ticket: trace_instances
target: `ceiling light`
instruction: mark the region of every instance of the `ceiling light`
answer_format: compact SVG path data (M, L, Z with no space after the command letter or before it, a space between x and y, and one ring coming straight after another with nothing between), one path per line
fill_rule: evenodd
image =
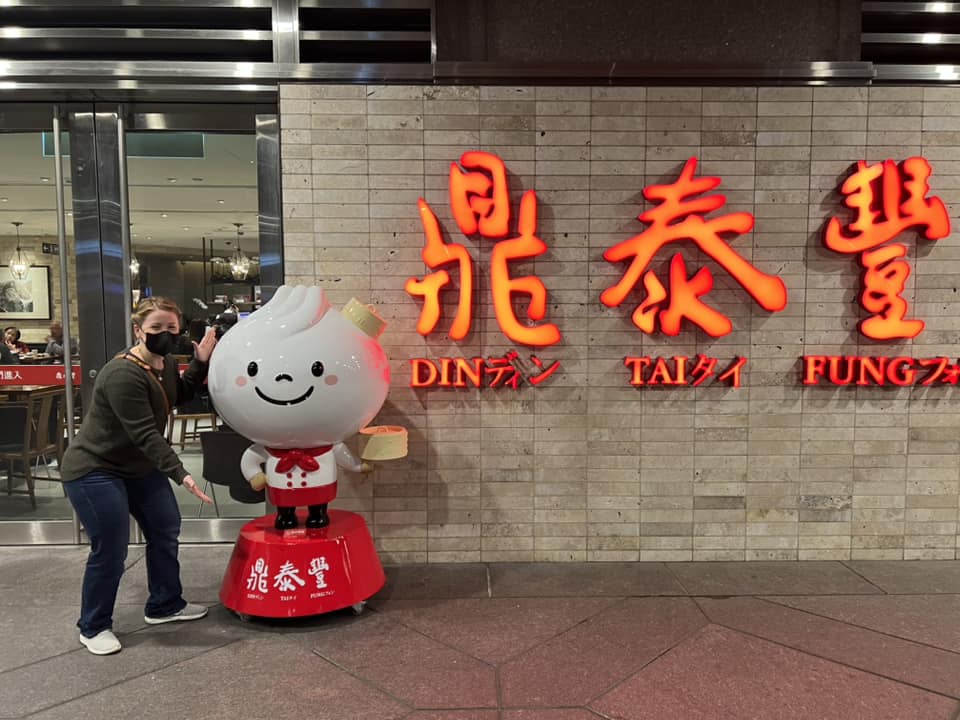
M167 177L167 182L173 184L177 182L177 178L173 177L169 177L168 179Z
M22 281L27 278L31 265L25 253L22 252L20 241L20 226L24 223L20 222L12 222L16 229L17 241L17 246L8 263L9 269L12 276L15 280Z
M218 199L217 202L219 204L225 204L225 200L221 199Z
M933 2L927 4L927 10L930 12L943 13L947 12L948 8L948 3L944 2Z
M5 203L8 202L8 198L6 197L2 197L1 199L0 197L0 202L1 202Z
M187 231L191 228L188 226L184 226L183 225L182 230Z
M19 38L22 36L23 30L22 28L13 26L5 26L2 30L3 37L13 39Z
M168 214L166 213L161 213L161 218L167 218L168 216Z
M132 276L136 276L139 274L140 264L134 253L130 262L129 269Z
M941 33L935 32L928 32L922 34L921 40L923 44L939 44L942 39Z
M49 182L51 178L47 177L42 177L40 178L41 182Z
M237 239L236 250L229 262L232 277L236 280L242 280L246 279L250 268L250 261L242 251L240 243L241 231L242 223L233 223L237 230Z
M936 65L936 71L940 80L955 80L960 79L960 75L954 65Z
M151 235L150 237L149 235L145 238L149 241L151 241L153 239Z

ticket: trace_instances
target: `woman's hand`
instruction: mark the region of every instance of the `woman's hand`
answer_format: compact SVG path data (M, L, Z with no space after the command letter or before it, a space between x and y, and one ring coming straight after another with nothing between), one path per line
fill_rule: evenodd
M203 502L207 504L212 504L212 499L200 490L196 483L190 475L189 475L184 478L183 483L184 488Z
M214 328L210 327L206 331L203 338L199 343L193 342L194 350L194 355L196 359L203 363L207 363L217 343Z

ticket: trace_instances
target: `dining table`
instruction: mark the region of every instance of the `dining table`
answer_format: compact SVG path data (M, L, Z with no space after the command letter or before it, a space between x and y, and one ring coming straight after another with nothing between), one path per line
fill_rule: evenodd
M32 396L39 393L58 391L62 393L64 390L64 385L0 385L0 401L4 400L8 401L17 402L27 400Z

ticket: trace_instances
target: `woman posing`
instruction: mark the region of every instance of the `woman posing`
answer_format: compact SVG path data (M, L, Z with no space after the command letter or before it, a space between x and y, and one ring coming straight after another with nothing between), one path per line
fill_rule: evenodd
M164 298L150 297L140 303L133 317L137 345L108 362L97 376L92 400L77 437L71 442L62 460L61 475L69 498L90 539L91 548L82 585L80 640L93 654L104 655L118 652L122 647L112 630L112 614L127 554L130 515L135 518L145 537L149 596L144 610L147 624L194 620L204 617L208 608L187 603L182 596L178 550L181 516L169 479L181 485L204 502L212 502L199 488L163 435L171 408L190 399L205 381L208 360L217 342L211 329L195 347L194 360L181 377L170 353L175 350L181 313L175 303Z

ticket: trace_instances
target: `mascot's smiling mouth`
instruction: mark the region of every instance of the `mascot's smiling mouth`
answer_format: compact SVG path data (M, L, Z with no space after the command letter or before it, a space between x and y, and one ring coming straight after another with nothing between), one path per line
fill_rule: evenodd
M262 399L272 404L286 406L299 404L307 399L312 395L315 386L311 386L303 395L291 400L278 400L265 395L260 389L255 387L256 394Z

